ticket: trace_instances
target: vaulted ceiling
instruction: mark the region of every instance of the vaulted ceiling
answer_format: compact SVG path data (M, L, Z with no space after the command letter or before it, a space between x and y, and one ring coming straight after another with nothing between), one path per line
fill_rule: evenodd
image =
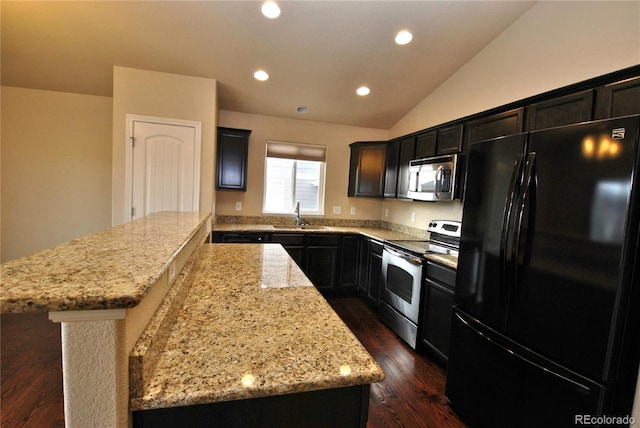
M1 69L3 85L88 94L112 96L113 65L216 79L218 83L219 107L225 110L384 129L391 127L531 7L534 2L503 1L280 1L281 17L269 20L260 13L260 1L108 1L104 2L84 1L1 1ZM394 43L394 35L403 28L413 32L413 41L404 47ZM271 76L263 83L253 78L253 71L264 68ZM370 87L372 92L363 98L354 91L362 85ZM301 114L295 110L300 106L308 107L308 112Z

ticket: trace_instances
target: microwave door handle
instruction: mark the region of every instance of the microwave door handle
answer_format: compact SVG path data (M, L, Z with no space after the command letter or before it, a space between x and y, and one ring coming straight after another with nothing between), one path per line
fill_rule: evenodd
M436 173L435 178L434 188L436 199L440 199L444 193L442 189L443 189L442 180L444 176L444 170L443 166L439 166Z

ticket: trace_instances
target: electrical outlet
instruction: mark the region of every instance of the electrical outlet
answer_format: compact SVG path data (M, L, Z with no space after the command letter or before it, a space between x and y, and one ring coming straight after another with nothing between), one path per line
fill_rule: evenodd
M415 222L416 220L416 213L414 212L412 212L411 217L411 222Z
M389 209L387 208L385 208L384 213L384 217L389 217Z
M350 210L350 215L355 215L356 213L356 209L355 207L351 207Z
M339 206L334 206L333 209L333 214L341 214L341 207Z
M242 209L242 202L236 202L235 206L235 210L237 211L241 211Z

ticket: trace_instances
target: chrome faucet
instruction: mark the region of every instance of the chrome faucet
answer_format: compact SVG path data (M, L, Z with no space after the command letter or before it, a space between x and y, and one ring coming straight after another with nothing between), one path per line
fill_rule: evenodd
M296 219L296 226L300 226L302 225L302 221L300 218L300 202L298 201L297 200L295 209Z

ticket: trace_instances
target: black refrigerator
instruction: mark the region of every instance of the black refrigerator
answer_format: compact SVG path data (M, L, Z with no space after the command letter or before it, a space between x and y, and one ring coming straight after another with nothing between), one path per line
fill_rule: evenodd
M605 425L620 422L631 414L640 357L640 285L639 252L640 194L639 115L530 132L473 144L469 150L450 350L447 367L446 396L452 407L470 427L512 427L573 426L587 422Z

